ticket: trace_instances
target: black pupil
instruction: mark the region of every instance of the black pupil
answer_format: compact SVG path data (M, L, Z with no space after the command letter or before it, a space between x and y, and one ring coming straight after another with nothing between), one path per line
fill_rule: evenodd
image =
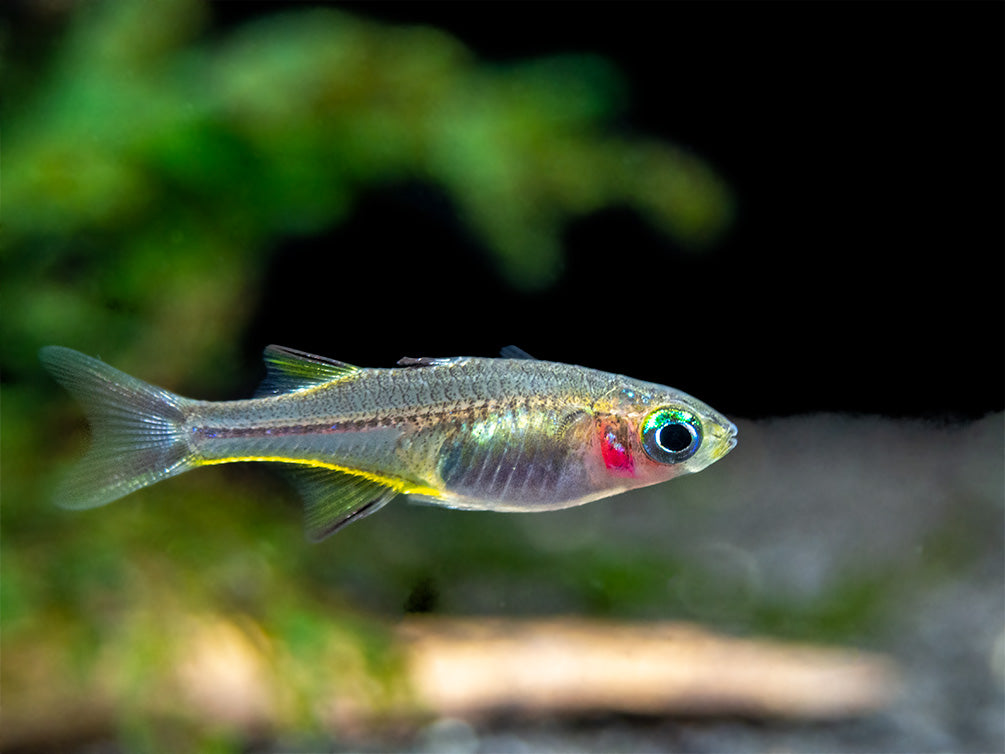
M693 437L692 432L688 429L686 425L679 423L673 423L662 426L658 431L657 438L658 444L667 451L674 452L680 452L689 448L692 442Z

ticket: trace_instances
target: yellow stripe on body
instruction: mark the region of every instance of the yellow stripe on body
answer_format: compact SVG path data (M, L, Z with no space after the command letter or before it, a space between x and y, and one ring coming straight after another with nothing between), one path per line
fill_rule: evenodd
M199 466L216 465L237 462L264 462L285 463L324 469L364 478L370 481L389 487L402 494L419 494L437 498L442 497L442 492L435 488L411 483L399 478L384 476L354 468L319 461L294 459L286 457L262 456L233 456L213 459L201 459L196 462Z

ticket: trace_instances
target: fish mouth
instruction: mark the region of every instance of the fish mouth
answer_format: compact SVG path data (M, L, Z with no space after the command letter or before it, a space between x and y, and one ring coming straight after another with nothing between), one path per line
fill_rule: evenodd
M727 454L736 446L737 442L738 429L735 424L728 421L718 424L722 431L719 435L719 442L715 454L716 461Z

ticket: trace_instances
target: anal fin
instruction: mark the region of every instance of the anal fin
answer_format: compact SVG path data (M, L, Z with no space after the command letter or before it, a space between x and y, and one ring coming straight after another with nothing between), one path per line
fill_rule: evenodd
M305 501L305 530L308 541L319 542L345 526L377 511L398 494L396 489L366 477L321 467L281 464L281 471L286 473Z

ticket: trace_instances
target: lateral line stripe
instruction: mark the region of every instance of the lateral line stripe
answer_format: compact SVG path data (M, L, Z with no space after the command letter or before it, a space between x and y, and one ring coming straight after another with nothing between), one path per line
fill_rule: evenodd
M387 476L383 476L369 472L344 466L312 460L293 459L288 457L272 456L231 456L223 458L203 459L197 463L201 466L216 465L235 462L267 462L284 463L326 469L362 478L389 487L399 493L408 494L420 494L438 498L442 495L441 491L431 487L413 484L401 479Z

